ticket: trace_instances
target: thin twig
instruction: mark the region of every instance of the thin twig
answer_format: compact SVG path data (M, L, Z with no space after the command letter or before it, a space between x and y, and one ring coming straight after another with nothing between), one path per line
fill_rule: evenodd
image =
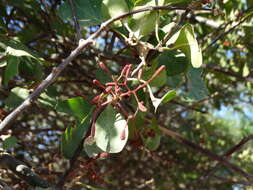
M248 77L244 77L234 72L226 70L223 70L221 67L217 66L205 65L202 67L208 70L211 70L212 71L221 73L225 75L233 77L240 81L247 82L249 82L253 84L253 78L249 75Z
M187 106L178 112L177 112L171 116L171 120L172 119L186 111L190 109L194 109L196 105L198 105L206 101L210 101L209 100L214 98L215 97L219 95L219 93L217 92L213 93L212 95L208 96L205 98L196 102L191 105Z
M207 47L202 50L202 52L206 51L206 50L216 43L217 41L221 39L225 36L231 32L244 22L251 16L253 15L253 14L248 14L250 15L244 16L246 17L242 19L236 24L232 27L226 31L218 35Z
M205 149L198 145L186 139L178 133L168 129L160 126L160 130L165 134L172 137L178 141L178 142L191 148L203 154L209 158L213 160L217 161L227 166L236 172L240 174L246 178L250 181L252 181L253 179L253 175L246 172L236 165L228 161L225 157L217 155L210 151L206 149Z
M116 21L124 18L133 14L134 14L147 11L164 10L185 10L186 8L187 7L169 6L151 6L147 7L132 11L118 16L110 19L101 24L100 28L94 33L85 40L80 40L79 43L78 47L72 51L70 55L58 66L54 68L50 74L48 75L46 79L42 81L38 87L14 110L0 123L0 131L2 131L5 127L10 125L22 112L32 104L32 102L36 100L44 90L54 82L59 75L71 61L77 57L81 52L83 50L91 44L93 43L93 42L107 26Z
M236 152L241 149L243 145L247 143L249 141L253 139L253 134L251 135L250 135L244 138L237 144L228 150L223 156L223 157L230 158L231 155L235 152ZM201 176L196 180L198 181L203 181L205 179L217 170L219 166L219 164L216 164L213 168L205 172L205 174Z
M76 32L77 40L80 41L82 39L81 28L79 23L77 19L76 7L75 6L73 0L68 0L71 8L72 17L74 24L74 25Z

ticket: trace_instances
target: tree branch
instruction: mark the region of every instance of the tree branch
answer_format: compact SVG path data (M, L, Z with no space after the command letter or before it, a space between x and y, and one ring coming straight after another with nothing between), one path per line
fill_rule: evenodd
M241 149L243 145L247 143L249 141L253 139L253 134L251 135L250 135L244 138L237 144L228 150L223 156L223 157L230 158L231 155L235 152ZM205 172L206 173L197 179L198 181L202 181L212 174L212 173L216 171L219 166L219 164L216 164L213 168Z
M36 100L44 90L54 82L59 75L71 61L77 57L81 52L83 50L93 43L93 42L107 26L116 21L124 18L133 14L134 14L147 11L164 10L186 10L186 7L168 6L151 6L147 7L135 10L132 11L110 19L101 24L100 28L94 33L85 40L80 40L79 43L78 47L72 51L70 55L58 66L54 68L53 68L52 72L48 75L46 79L42 81L38 87L30 94L26 100L25 100L3 120L0 124L0 131L2 131L5 127L10 125L24 110L32 104L32 102ZM202 10L204 9L203 7Z
M164 127L159 126L160 130L165 134L172 137L178 141L178 142L191 148L203 154L209 158L213 160L217 161L227 166L236 172L240 174L246 178L250 181L253 181L253 175L246 172L236 165L235 165L231 163L225 158L222 156L217 155L210 151L206 149L205 149L198 145L184 138L184 137L177 133Z
M31 169L22 162L16 159L9 154L5 152L0 152L0 166L1 166L10 170L15 174L25 181L29 184L33 186L35 186L45 188L54 187L54 185L43 179L38 175L34 173Z
M202 52L206 51L206 50L216 43L217 41L221 39L225 36L231 32L239 26L244 22L250 17L253 15L253 13L249 14L243 18L233 26L227 30L222 33L219 34L207 47L202 50Z

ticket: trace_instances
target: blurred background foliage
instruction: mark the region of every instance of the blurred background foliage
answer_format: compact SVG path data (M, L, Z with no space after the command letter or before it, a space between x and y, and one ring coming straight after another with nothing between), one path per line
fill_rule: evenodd
M253 134L253 20L251 15L239 25L233 28L243 18L252 13L252 0L212 1L204 6L215 9L218 14L196 11L190 13L185 22L193 25L198 42L203 51L203 71L199 72L200 78L192 78L188 71L180 67L174 74L168 71L164 82L161 86L155 85L156 96L161 97L169 88L177 91L177 97L168 103L161 105L155 114L148 98L144 96L144 101L148 103L149 113L144 117L140 114L130 126L141 136L132 135L128 141L126 148L118 154L112 154L109 158L95 161L90 168L86 166L86 156L80 157L78 165L65 183L67 189L124 189L154 189L158 190L167 189L173 190L182 189L213 189L226 190L253 189L244 178L227 167L204 156L196 150L190 149L169 137L159 133L159 137L151 141L156 145L147 145L147 134L151 128L149 120L155 117L159 124L179 133L189 140L219 155L223 155L243 138ZM65 114L56 109L57 102L82 95L89 97L96 95L99 90L91 81L96 78L104 82L108 80L108 76L98 68L95 57L100 56L115 75L119 73L123 66L128 63L134 64L138 58L133 50L125 44L121 33L126 33L125 27L113 27L103 32L97 41L96 45L89 48L80 55L69 65L52 85L15 122L10 129L3 130L0 137L0 145L11 153L17 158L31 166L38 174L55 183L68 166L68 161L62 155L60 151L61 136L68 126L74 126L76 122L74 117ZM77 46L76 33L66 2L59 0L0 0L0 118L3 119L14 108L23 101L32 90ZM78 9L83 39L97 30L100 23L105 20L102 14L92 12L92 5L102 1L76 1ZM249 173L253 173L253 143L250 141L231 156L230 160ZM28 185L9 171L1 168L0 173L1 179L11 186L17 189L29 189ZM160 20L160 28L178 19L180 14L175 11L163 11ZM188 93L192 90L199 95L199 88L208 88L208 93L198 99L191 99ZM141 39L155 45L156 41L155 33L151 32ZM129 1L125 1L130 9L135 5L142 5L149 1ZM197 85L196 89L189 89L189 81ZM192 1L177 1L181 5L187 5ZM92 15L88 23L81 19ZM164 36L164 32L160 29L159 35ZM89 10L86 16L82 9ZM171 70L178 65L172 64ZM199 84L201 77L204 83ZM174 3L168 0L164 3Z

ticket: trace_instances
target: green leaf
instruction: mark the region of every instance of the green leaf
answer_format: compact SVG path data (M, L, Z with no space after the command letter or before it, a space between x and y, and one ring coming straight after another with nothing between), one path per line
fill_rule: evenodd
M42 79L43 77L43 71L41 63L34 59L29 57L20 57L19 72L21 73L25 73L25 77L29 77L33 78L38 81Z
M63 101L59 101L56 107L56 110L59 112L61 112L76 116L79 120L79 121L83 119L83 117L87 115L90 111L92 107L88 102L81 97L74 97L76 98L71 98Z
M177 75L186 71L188 67L188 61L184 54L181 53L175 50L168 50L164 52L158 57L159 66L160 65L165 65L166 67L166 71L168 76L172 76Z
M88 156L91 157L95 157L100 153L104 151L100 149L96 144L94 137L89 137L85 140L84 145L84 149ZM94 141L92 142L87 142L89 141ZM91 140L89 139L94 138Z
M103 0L102 6L102 10L104 19L107 19L109 15L109 18L112 18L123 14L129 12L128 7L128 6L125 0ZM121 26L121 22L119 21L117 21L113 24L116 24L116 26Z
M110 104L101 114L98 118L96 122L95 139L97 146L105 152L112 153L117 153L121 151L124 147L127 141L128 137L128 127L126 121L118 112L118 115Z
M87 132L89 128L90 122L91 114L87 114L80 124L79 124L75 127L67 127L65 131L62 136L61 143L61 151L64 157L68 159L71 159L73 156L80 143Z
M6 54L9 55L20 57L23 56L27 56L35 59L37 60L39 59L33 56L33 55L26 51L22 49L19 49L8 46L6 49Z
M83 27L88 26L92 26L101 24L103 21L103 19L101 15L101 8L102 0L75 0L74 2L77 14L77 18L79 19L79 22ZM64 20L72 20L71 9L70 5L69 5L68 1L65 1L59 8L59 13L60 17Z
M10 80L16 75L18 75L18 68L20 61L18 57L10 55L8 55L7 58L7 64L4 75L4 85L7 86L9 81Z
M183 82L183 76L181 75L174 75L176 76L171 76L167 78L167 86L171 88L178 88Z
M157 13L152 11L147 11L139 13L133 15L134 26L133 28L134 36L138 38L140 38L143 36L147 35L153 31L155 30L156 23L157 17ZM141 3L141 6L136 6L135 5L134 10L143 8L149 6L153 6L160 5L160 6L164 5L164 0L161 0L157 1L158 3L154 0L149 0L151 1L139 1L134 4L136 5L140 5Z
M171 46L173 43L173 49L180 49L188 58L190 60L193 67L196 68L200 67L202 64L202 53L197 41L194 35L194 30L192 25L188 24L187 24L183 26L180 31L173 35L166 44L168 45L166 46Z
M188 72L187 75L187 83L189 92L187 93L187 97L189 100L198 101L204 98L208 95L208 91L205 84L202 79L201 77L202 69L196 69L191 67Z
M15 138L17 137L11 136L7 138L3 141L3 149L8 150L6 149L12 148L17 144L18 140Z
M59 93L57 91L55 86L49 86L40 96L38 100L40 104L46 107L47 108L54 109L57 104L57 96L59 96Z
M162 103L166 103L170 101L176 97L176 91L175 90L171 90L169 91L161 98L162 102Z
M29 95L29 90L24 88L16 87L12 89L10 94L6 100L5 101L6 106L11 109L13 109L22 103Z
M155 113L157 110L158 106L162 103L166 103L176 97L176 92L175 90L171 90L166 93L162 98L158 98L154 97L152 90L148 84L147 88L148 86L148 90L149 92L150 98L155 109Z
M150 84L150 86L160 87L164 85L165 84L167 80L166 72L164 69ZM152 64L151 69L150 67L146 68L143 74L143 79L146 80L150 79L152 76L156 71L158 67L158 63L157 61L153 61Z

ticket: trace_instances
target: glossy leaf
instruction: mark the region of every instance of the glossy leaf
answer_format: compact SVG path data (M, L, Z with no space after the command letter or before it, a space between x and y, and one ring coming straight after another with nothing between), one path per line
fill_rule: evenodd
M7 55L18 56L16 57L26 56L36 59L37 59L37 58L33 56L33 55L26 51L22 49L19 49L11 47L7 47L6 52Z
M67 127L65 131L62 136L61 143L61 151L64 157L68 159L71 159L73 156L80 143L88 130L90 125L90 122L91 114L87 114L80 124L79 124L75 127Z
M103 0L102 5L102 9L104 17L105 18L110 17L108 18L112 18L124 14L122 13L126 13L130 10L128 10L128 6L125 0ZM116 26L121 26L121 22L119 21L117 21L113 24L116 24Z
M56 109L57 111L66 113L72 115L76 116L79 120L82 120L84 116L86 116L90 111L92 106L85 100L81 97L74 97L76 98L71 98L63 101L59 101L56 107Z
M154 97L152 90L150 86L148 86L148 89L151 100L156 112L158 107L161 103L166 103L176 97L176 92L175 90L171 90L166 93L162 98L158 98Z
M156 12L152 12L146 11L144 12L138 13L133 15L134 25L133 30L135 37L139 38L140 39L141 37L146 35L150 33L155 30L156 20L160 18L157 18L157 14ZM135 5L134 10L143 8L149 6L164 5L164 0L159 0L157 4L156 2L157 1L152 0L148 1L140 1L135 3ZM136 6L137 5L139 6Z
M176 91L175 90L171 90L169 91L161 98L162 102L162 103L166 103L170 101L176 97Z
M96 122L95 139L97 146L103 150L104 152L113 153L117 153L121 151L124 147L127 141L128 137L128 127L126 121L120 114L115 111L111 105L109 105L101 114L97 120ZM122 139L122 135L126 136L124 137L126 138Z
M180 31L179 31L171 37L171 38L167 43L168 46L172 46L174 50L175 49L180 49L188 58L191 62L192 66L196 68L200 67L202 64L202 53L197 41L194 35L194 30L192 25L188 24L187 24L183 26Z

